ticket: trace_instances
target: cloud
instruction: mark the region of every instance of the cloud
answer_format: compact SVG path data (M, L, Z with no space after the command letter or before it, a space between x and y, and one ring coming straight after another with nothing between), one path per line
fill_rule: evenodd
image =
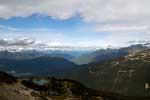
M148 31L149 30L149 26L140 26L130 25L116 24L117 25L113 24L112 25L108 25L98 26L95 28L93 29L97 32L139 32Z
M146 41L150 41L150 36L149 31L150 33L149 26L150 25L141 25L129 24L125 24L121 23L123 24L111 24L99 25L93 28L93 31L98 33L99 34L103 33L105 34L104 38L102 38L103 43L107 44L105 45L121 46L126 46L134 44L142 43L146 43Z
M150 39L150 35L146 33L142 32L132 32L118 33L120 32L116 33L115 32L113 33L114 32L111 33L107 36L102 39L105 44L119 47L128 46L134 44L141 43L139 44L143 43L142 44L144 43L140 41L149 41ZM131 41L135 41L137 42L132 42L131 44Z
M0 25L0 31L22 31L24 29L21 29L13 27L2 25Z
M30 28L26 29L13 27L12 26L0 25L0 31L8 31L12 32L13 30L13 32L20 31L49 31L53 29L45 28Z
M50 17L62 20L68 19L77 15L78 15L85 21L90 22L88 21L103 22L107 22L126 21L135 23L148 23L150 14L150 5L149 7L150 1L148 0L60 0L43 0L45 1L38 0L34 1L36 0L0 0L0 17L5 19L13 17L18 16L24 17L29 16L36 13L43 15L44 14L50 16Z
M150 41L141 40L143 41L139 40L140 41L133 40L131 40L133 41L124 42L127 44L145 44L150 42Z
M30 38L22 37L18 39L16 38L6 38L0 39L0 46L26 46L31 45L35 43L35 40Z
M150 0L35 0L0 0L0 18L7 19L14 17L26 17L30 16L34 14L38 14L41 16L49 16L54 19L65 20L73 17L78 16L84 21L87 23L95 22L97 26L94 28L94 32L101 33L109 33L108 35L106 34L103 39L102 37L101 39L102 43L101 44L105 43L106 44L116 44L121 42L125 42L135 40L135 41L150 40L150 33L149 29L150 25L150 19L149 21L150 15ZM42 38L42 37L45 39L51 37L51 39L57 37L64 37L60 34L52 36L42 35L37 35L37 32L35 32L35 37ZM33 29L30 31L47 31L47 29L42 28L44 29ZM15 31L20 29L15 28L7 27L9 28L4 28L11 30L9 31L15 30ZM1 40L2 42L3 43L8 45L7 41ZM56 38L56 43L57 41L60 38ZM0 28L1 30L1 25ZM95 43L91 44L92 45Z

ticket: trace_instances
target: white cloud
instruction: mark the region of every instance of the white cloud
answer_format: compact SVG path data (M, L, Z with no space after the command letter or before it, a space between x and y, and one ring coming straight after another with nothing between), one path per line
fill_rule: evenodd
M100 33L104 33L107 35L102 39L104 43L108 45L119 46L127 46L133 44L144 43L146 43L150 41L150 34L149 25L144 25L128 24L108 24L104 25L99 25L93 28L94 33L95 32L98 32L100 35ZM132 40L132 43L131 42Z
M8 26L0 25L0 31L21 31L25 29L21 29L13 27Z
M65 51L80 50L84 50L82 51L89 50L95 50L100 48L101 47L91 46L84 46L78 45L78 42L76 45L72 45L72 43L68 43L56 42L44 42L39 40L35 40L31 38L25 37L19 37L17 38L1 38L0 41L0 51L4 51L7 50L11 52L18 52L24 50L37 50L41 51L50 50L60 50Z
M108 25L98 26L94 29L96 32L143 32L144 31L145 32L149 30L149 26L138 26L130 25L116 24L117 25L113 24L112 25Z
M120 32L114 33L113 32L109 34L109 35L102 39L103 40L105 44L119 47L128 46L128 45L137 44L142 43L140 44L146 43L150 41L150 35L143 32L144 33L140 32L132 32L118 33ZM135 41L131 43L130 42L130 41Z
M94 22L98 24L94 30L95 31L100 33L102 32L106 32L111 33L107 36L105 36L102 40L101 38L102 43L109 44L117 44L117 43L135 40L135 41L146 40L150 40L150 33L149 29L150 25L150 19L149 21L150 15L150 0L0 0L0 18L8 19L16 16L25 17L32 15L37 13L43 15L47 15L55 19L63 20L71 18L77 15L81 17L83 21L88 22ZM31 31L43 31L47 31L47 29L34 29ZM63 35L59 34L56 36L49 36L52 37L63 37L64 39ZM13 30L18 30L10 27L6 29ZM37 33L36 36L37 37L41 38L41 35L37 36ZM44 38L48 36L43 37ZM91 45L93 45L92 42ZM56 41L57 43L57 38ZM91 43L86 43L89 44Z
M16 16L20 16L24 17L29 16L35 13L44 14L45 14L52 17L53 18L57 18L62 20L70 18L76 15L80 15L85 21L105 22L125 21L129 21L135 23L148 23L150 15L150 1L148 0L60 0L35 0L0 0L0 17L3 18L10 18Z
M30 38L24 37L20 37L22 38L4 38L0 39L0 46L25 46L34 44L35 40Z

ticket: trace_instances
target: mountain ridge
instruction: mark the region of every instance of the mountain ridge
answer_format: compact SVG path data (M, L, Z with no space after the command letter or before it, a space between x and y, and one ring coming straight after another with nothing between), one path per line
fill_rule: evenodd
M141 44L135 44L137 45L132 45L128 47L125 47L117 49L111 49L109 48L105 49L101 49L97 50L94 52L86 54L84 54L75 59L74 62L80 65L85 64L87 64L93 62L98 62L107 60L112 59L113 59L125 56L129 54L129 53L134 51L143 50L149 48L145 45Z
M145 86L146 84L150 84L150 79L149 75L150 69L150 49L146 49L141 51L135 52L133 52L126 56L114 59L111 59L103 62L89 63L91 64L82 65L81 64L80 69L75 72L70 74L71 75L70 78L71 78L78 81L91 88L98 89L106 91L108 90L112 92L122 93L128 95L148 95L150 91L149 90L147 91L145 90ZM138 89L138 91L135 90Z
M22 60L8 59L0 59L0 67L1 65L0 69L4 71L9 72L14 71L15 73L13 74L20 73L30 73L34 75L35 74L39 75L43 73L47 74L56 73L54 72L59 73L65 73L69 71L74 69L75 65L75 64L63 58L43 56L44 57L38 57L38 58Z

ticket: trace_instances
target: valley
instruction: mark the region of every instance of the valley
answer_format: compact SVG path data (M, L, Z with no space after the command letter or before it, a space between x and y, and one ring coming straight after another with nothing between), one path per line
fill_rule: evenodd
M150 63L150 49L147 47L137 44L139 45L131 45L133 46L117 49L112 49L98 50L88 54L93 56L92 59L94 60L90 60L84 64L79 64L73 61L73 59L77 59L86 54L76 57L74 57L68 54L50 54L38 52L33 54L30 50L30 53L26 52L27 53L21 52L13 52L13 54L9 52L2 52L0 56L0 70L3 71L0 75L0 80L2 84L0 86L0 90L6 90L0 96L3 100L10 100L6 95L8 94L15 99L11 99L12 100L62 100L118 100L149 100L150 92L150 79L149 75L150 67L149 69ZM22 57L22 59L18 59L18 55ZM86 57L91 59L91 57L85 56ZM7 91L11 91L9 94ZM6 53L8 55L3 55Z

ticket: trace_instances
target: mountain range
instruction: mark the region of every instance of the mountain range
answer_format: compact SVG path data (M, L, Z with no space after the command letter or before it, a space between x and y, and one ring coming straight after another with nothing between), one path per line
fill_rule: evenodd
M80 82L89 87L92 88L105 91L120 93L126 95L130 95L134 96L139 95L144 96L149 95L150 92L148 87L149 87L150 81L150 74L149 76L150 70L150 49L143 49L145 50L138 51L134 51L131 53L125 56L113 59L107 60L103 62L90 63L90 64L85 65L81 65L79 70L75 71L70 74L70 78L76 80L80 81Z
M11 73L15 75L21 75L19 76L24 75L22 76L27 75L41 75L45 74L45 75L49 74L53 74L54 72L55 76L57 74L65 73L70 71L74 69L75 65L75 64L63 58L52 57L48 57L44 56L45 57L39 57L32 59L25 59L21 60L15 59L0 59L0 70L1 70Z
M80 65L83 64L87 64L91 62L98 62L107 60L116 58L121 57L127 55L131 52L140 50L144 50L144 49L148 48L147 45L138 44L136 45L132 45L128 47L125 47L117 49L105 48L107 49L100 49L95 51L91 53L83 54L80 56L78 56L75 60L74 58L74 62Z
M127 47L116 49L101 49L94 52L76 57L69 54L64 53L54 53L36 52L32 51L28 52L14 52L4 51L0 53L0 70L4 71L11 74L19 77L22 76L29 76L27 77L36 76L51 76L67 78L72 79L78 81L82 83L86 86L90 88L96 89L104 91L119 93L126 95L130 95L133 96L137 95L144 96L149 95L149 91L144 90L146 85L150 86L149 85L150 81L149 73L150 59L150 48L144 45L138 44L139 45L134 45ZM75 61L79 61L84 64L80 65ZM138 89L138 91L135 90Z

